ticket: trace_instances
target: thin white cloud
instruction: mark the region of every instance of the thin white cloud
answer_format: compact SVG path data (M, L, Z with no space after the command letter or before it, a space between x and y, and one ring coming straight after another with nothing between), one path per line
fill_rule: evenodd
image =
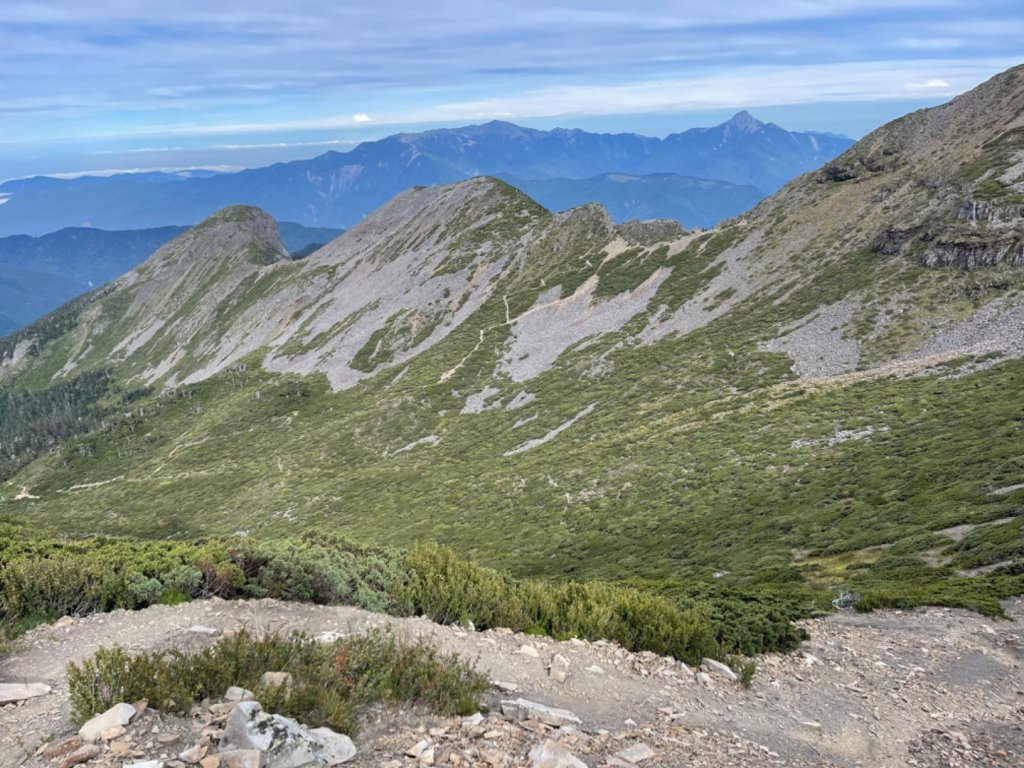
M906 87L910 90L948 89L950 88L950 84L946 80L938 78L930 78L924 82L908 83Z
M368 115L364 113L359 113L352 116L352 121L356 123L366 123L371 122L372 118Z
M126 168L76 171L43 174L49 178L66 179L75 179L85 177L108 177L121 174L162 173L175 174L196 171L210 171L224 173L231 173L243 170L245 166L233 165L208 165L204 166L174 167ZM18 176L0 180L0 183L30 178L34 176Z
M443 103L379 115L372 120L378 126L490 120L663 113L837 102L867 102L906 99L909 92L950 95L968 90L997 73L1020 62L1007 59L955 61L927 59L784 66L746 66L685 78L661 79L595 86L559 86L471 101ZM310 130L341 130L352 127L352 117L326 115L299 120L152 126L138 129L136 136L224 136ZM932 76L937 70L945 73L943 80Z

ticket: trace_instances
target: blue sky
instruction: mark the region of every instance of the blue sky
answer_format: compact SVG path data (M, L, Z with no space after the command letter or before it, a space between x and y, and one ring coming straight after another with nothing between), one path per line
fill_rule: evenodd
M0 27L0 179L39 173L201 166L240 167L310 156L402 130L504 119L538 127L565 126L656 135L721 121L741 107L790 129L839 131L855 137L913 108L939 103L1024 60L1024 5L1020 1L858 0L735 0L720 3L655 1L519 2L386 0L358 4L339 0L88 0L4 0Z

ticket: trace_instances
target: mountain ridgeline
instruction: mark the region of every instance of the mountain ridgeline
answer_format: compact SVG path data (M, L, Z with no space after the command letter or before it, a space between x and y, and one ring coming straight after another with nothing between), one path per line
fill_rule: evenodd
M0 238L0 306L4 309L0 319L0 336L14 331L70 300L118 277L140 264L162 245L186 231L187 227L170 226L143 230L109 231L79 227L67 228L39 237L16 235ZM283 221L279 226L282 241L293 256L298 258L340 235L343 230L312 228Z
M222 207L241 203L261 207L277 218L309 226L349 228L395 195L413 186L446 184L480 175L491 175L536 192L541 202L561 209L597 200L607 205L617 220L650 216L675 218L688 227L708 226L738 214L797 175L816 168L850 146L850 140L825 134L791 132L743 113L713 128L696 128L661 139L629 134L598 134L577 130L533 130L504 122L397 135L363 143L348 152L329 152L314 158L226 174L126 174L65 180L42 177L0 183L0 234L41 234L64 227L84 225L109 229L133 229L199 222Z
M781 595L858 593L866 605L949 604L999 613L998 597L1024 592L1024 415L1020 408L1024 328L1024 68L1015 68L938 108L911 114L876 131L819 170L798 178L744 216L709 232L687 232L674 221L616 223L599 204L554 214L511 185L488 176L405 191L302 261L289 259L271 215L245 205L225 209L165 245L142 266L0 341L0 385L9 402L48 401L57 386L74 391L65 410L40 408L20 421L8 405L0 439L5 456L36 419L86 414L52 441L6 461L0 516L78 532L129 532L155 537L342 531L373 543L403 545L431 539L518 575L629 580L674 595L771 590Z

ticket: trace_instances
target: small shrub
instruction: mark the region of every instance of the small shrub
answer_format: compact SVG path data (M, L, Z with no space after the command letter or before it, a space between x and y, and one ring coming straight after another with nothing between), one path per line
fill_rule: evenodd
M425 643L405 644L386 632L372 632L364 636L343 639L331 644L321 644L298 632L287 637L272 635L258 639L245 630L191 655L175 649L128 655L121 647L99 649L93 657L67 667L73 718L79 723L120 701L146 699L156 709L185 714L194 703L206 697L219 697L232 684L251 689L266 710L288 715L314 727L324 725L343 732L354 733L359 708L380 701L420 705L442 714L468 714L478 709L478 697L488 688L488 679L454 655L444 655ZM260 687L259 678L267 670L291 672L295 684L289 689Z
M50 559L37 560L17 559L0 569L0 612L6 622L37 615L56 618L65 615L83 615L112 608L121 596L121 583L109 567L93 559L70 558L62 560Z
M125 592L129 601L127 607L134 608L147 606L159 601L164 589L163 584L155 578L137 572L129 575L125 580Z
M161 593L158 604L171 606L180 604L191 601L191 596L178 590L172 589L166 589Z
M188 596L198 596L200 587L203 582L203 573L198 568L188 565L179 565L162 576L162 581L167 590Z
M400 598L417 612L443 624L463 624L470 621L478 628L482 629L494 626L499 613L508 613L508 606L502 606L511 595L508 580L497 572L457 557L450 549L432 544L416 546L405 555L404 564L406 579L400 590Z

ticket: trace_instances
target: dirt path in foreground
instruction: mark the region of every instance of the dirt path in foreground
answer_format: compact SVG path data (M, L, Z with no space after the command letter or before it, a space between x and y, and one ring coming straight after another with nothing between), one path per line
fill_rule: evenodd
M649 654L632 654L608 643L559 642L498 631L473 633L419 619L395 619L347 607L323 607L268 600L241 602L207 601L86 617L38 628L22 638L16 652L0 659L0 682L44 682L54 687L51 694L0 710L0 766L39 767L55 764L32 756L41 744L71 732L65 666L113 643L133 651L171 647L198 647L213 640L190 629L197 625L228 631L237 629L353 633L372 625L391 625L400 636L424 639L473 661L493 679L515 687L514 693L493 692L487 703L496 708L501 698L522 698L570 710L581 718L583 734L575 741L588 765L598 766L617 745L644 741L656 754L643 765L840 765L844 766L965 765L1024 766L1024 599L1005 603L1012 621L993 621L962 611L938 608L915 612L846 613L804 623L812 638L795 654L761 656L757 676L749 691L712 673L711 685L703 684L678 663ZM380 713L356 742L362 752L354 765L382 765L401 756L420 736L422 727L459 731L459 722L406 712ZM526 730L505 736L511 766L543 735ZM570 660L569 678L561 684L548 677L547 666L555 652Z

